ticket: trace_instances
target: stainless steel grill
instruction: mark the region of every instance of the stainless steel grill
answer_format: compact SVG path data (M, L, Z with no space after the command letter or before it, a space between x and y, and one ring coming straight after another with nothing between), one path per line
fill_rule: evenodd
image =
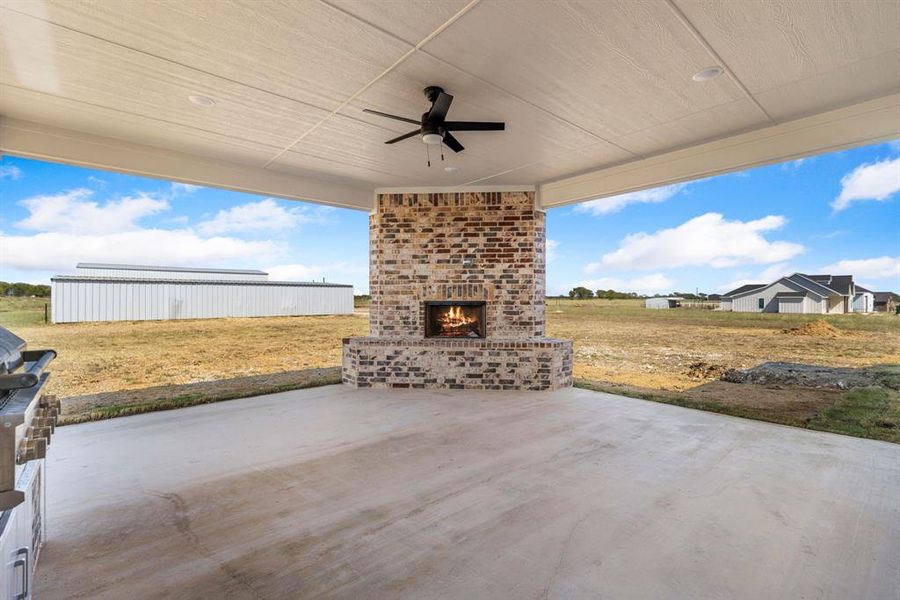
M43 541L44 485L44 460L60 408L59 402L55 397L40 394L49 377L46 367L57 356L53 350L28 351L24 340L0 327L0 570L0 599L28 600L37 557Z
M26 342L6 329L0 328L0 510L7 510L25 501L25 492L14 487L23 467L28 461L44 458L55 427L61 404L55 397L40 394L50 374L45 369L56 356L56 352L52 350L26 350Z

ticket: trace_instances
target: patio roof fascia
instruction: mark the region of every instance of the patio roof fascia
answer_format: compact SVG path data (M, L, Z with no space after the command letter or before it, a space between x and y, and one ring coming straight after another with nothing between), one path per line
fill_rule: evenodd
M198 185L360 210L370 210L372 205L372 187L354 186L233 163L71 130L25 121L0 117L0 153L29 158Z
M370 211L377 193L492 191L535 191L538 207L548 208L683 182L828 152L900 138L900 97L899 93L712 141L591 171L567 178L537 184L492 186L488 184L452 187L377 188L373 185L341 183L228 162L32 122L0 117L0 153L212 187L341 207Z
M900 138L900 93L872 100L720 139L546 183L539 185L539 195L544 208L548 208L674 184L839 150Z

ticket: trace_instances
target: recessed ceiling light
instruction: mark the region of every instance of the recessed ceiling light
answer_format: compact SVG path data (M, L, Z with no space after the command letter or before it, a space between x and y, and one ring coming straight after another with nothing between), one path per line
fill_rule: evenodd
M214 99L210 97L202 95L189 95L188 97L189 101L195 105L203 107L213 107L216 103Z
M703 82L711 80L721 75L725 70L720 66L713 66L704 69L696 73L692 77L692 79L697 82Z
M451 166L448 166L444 167L444 170L449 173L456 172L459 170L459 167Z

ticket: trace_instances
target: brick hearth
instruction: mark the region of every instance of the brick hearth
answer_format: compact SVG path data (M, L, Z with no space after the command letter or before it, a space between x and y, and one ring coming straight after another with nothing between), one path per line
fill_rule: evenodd
M360 387L434 387L488 389L553 389L572 385L572 347L569 341L544 338L545 256L544 212L535 209L534 192L467 192L463 193L415 193L379 195L370 220L370 336L343 340L343 382ZM487 333L486 339L424 338L424 302L436 300L485 300Z

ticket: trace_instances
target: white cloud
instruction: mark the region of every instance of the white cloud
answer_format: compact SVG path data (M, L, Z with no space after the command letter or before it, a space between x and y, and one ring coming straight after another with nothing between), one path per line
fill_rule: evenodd
M770 266L762 270L754 277L750 277L748 272L738 273L737 279L721 285L717 287L717 291L726 292L744 285L751 284L767 284L775 281L784 276L791 275L799 270L785 262L781 262Z
M20 228L46 232L62 232L82 234L107 234L138 229L136 221L143 217L158 213L169 208L168 203L144 193L107 202L102 204L92 201L93 191L81 188L55 194L34 196L20 202L31 214L15 224Z
M796 171L805 164L813 161L815 159L812 157L805 157L786 162L781 164L781 171Z
M173 182L170 187L172 194L179 195L191 194L202 187L197 185Z
M549 262L554 260L559 257L556 252L559 246L559 242L551 239L546 239L546 261Z
M832 231L820 234L814 234L809 237L812 239L832 239L846 235L849 233L847 230L832 230Z
M831 205L835 212L846 209L851 203L865 200L884 201L900 190L900 157L861 165L841 179L842 189L840 195L833 201Z
M578 284L594 291L601 289L611 289L624 292L655 293L660 293L671 292L674 288L676 281L661 273L657 273L629 279L625 279L614 277L604 277L595 279L585 280Z
M743 264L766 264L787 260L804 252L805 248L799 244L782 241L769 241L763 236L764 232L780 229L788 221L782 216L770 215L754 221L728 221L719 213L706 213L673 228L661 230L651 234L641 232L627 236L615 251L604 255L600 261L588 264L586 272L597 272L602 269L645 270L693 266L728 267Z
M149 263L191 266L227 266L276 260L285 254L286 245L271 241L250 241L198 231L182 225L172 229L141 227L142 218L163 212L171 208L168 200L182 194L192 193L197 187L173 183L167 190L151 193L139 192L131 196L100 203L93 200L94 191L83 188L28 198L20 202L29 212L28 216L14 224L19 228L34 231L33 235L17 235L0 231L0 264L5 268L19 270L67 272L79 261Z
M638 191L584 202L573 207L575 213L587 213L598 216L618 211L631 204L642 203L659 203L670 199L683 189L688 184L680 183L652 189Z
M173 230L146 229L101 235L66 232L48 232L25 236L0 234L0 265L13 269L69 272L77 262L111 262L197 266L209 266L261 260L271 260L283 254L284 249L280 244L268 241L247 241L226 237L204 238L187 229Z
M198 225L198 230L205 235L212 235L233 232L239 233L243 232L262 231L276 232L291 229L303 224L326 221L326 214L332 210L327 207L318 207L314 209L304 206L299 206L287 208L270 198L261 201L248 203L236 206L217 212L213 218Z
M784 276L790 275L798 271L787 263L782 262L772 265L761 271L760 276L761 281L766 283L774 281Z
M18 179L23 175L20 169L14 165L0 165L0 179L9 179L14 180Z
M900 257L881 256L876 258L843 260L823 267L822 272L834 274L850 274L856 278L883 279L900 278Z

